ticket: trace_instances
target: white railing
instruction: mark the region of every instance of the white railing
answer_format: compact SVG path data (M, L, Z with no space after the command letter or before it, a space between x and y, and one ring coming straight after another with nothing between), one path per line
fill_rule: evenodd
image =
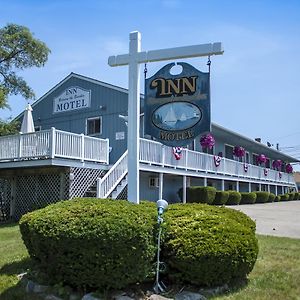
M249 164L248 164L246 169L244 163L225 158L221 158L221 163L217 166L216 166L213 155L200 152L183 149L181 160L176 160L173 154L172 147L165 146L160 143L146 139L140 139L140 162L148 164L166 167L179 168L192 171L202 171L202 172L218 174L251 179L256 179L268 182L269 181L283 183L295 184L293 175ZM264 173L266 169L268 173Z
M76 134L58 130L51 128L51 130L47 130L31 133L21 134L10 136L6 136L0 137L0 161L20 160L34 158L53 158L58 157L62 158L75 159L83 161L93 161L108 164L109 144L109 140L100 139L86 136L82 134Z
M97 198L106 198L111 194L121 181L126 175L128 171L128 151L127 149L124 153L108 172L106 173L104 177L98 179L97 182Z

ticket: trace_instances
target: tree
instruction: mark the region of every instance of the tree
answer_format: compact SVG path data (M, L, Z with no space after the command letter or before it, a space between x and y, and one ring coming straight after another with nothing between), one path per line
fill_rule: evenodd
M0 108L9 108L8 101L8 96L20 94L26 99L34 99L34 91L29 87L24 79L16 74L17 71L32 67L42 67L46 62L50 51L46 45L46 44L39 40L34 38L32 33L26 27L14 24L8 24L8 25L0 29ZM2 126L6 126L4 132L9 132L8 123L0 120L0 133Z

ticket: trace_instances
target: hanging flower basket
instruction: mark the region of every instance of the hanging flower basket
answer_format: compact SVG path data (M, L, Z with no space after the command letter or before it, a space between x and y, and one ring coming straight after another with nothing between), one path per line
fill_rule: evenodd
M282 165L282 161L280 160L274 160L272 164L273 168L273 169L280 170Z
M176 160L180 160L182 156L182 152L183 148L181 147L173 147L173 153L175 157Z
M286 172L288 173L292 173L293 172L293 168L291 164L287 164L286 167Z
M215 140L213 136L211 136L213 135L209 133L204 135L200 138L200 143L203 149L212 149L215 144Z
M267 157L263 154L259 154L261 155L257 156L257 163L260 165L264 163L266 163L267 159Z
M244 157L245 155L245 149L243 147L239 146L235 146L233 150L233 155L240 158L240 157Z

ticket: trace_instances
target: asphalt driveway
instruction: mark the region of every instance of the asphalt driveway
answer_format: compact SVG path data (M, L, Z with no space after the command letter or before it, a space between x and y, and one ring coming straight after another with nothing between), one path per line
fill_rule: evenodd
M296 201L278 202L262 204L241 205L227 206L229 207L241 211L246 214L252 219L256 222L256 233L264 235L270 235L283 237L300 238L300 200L294 200Z

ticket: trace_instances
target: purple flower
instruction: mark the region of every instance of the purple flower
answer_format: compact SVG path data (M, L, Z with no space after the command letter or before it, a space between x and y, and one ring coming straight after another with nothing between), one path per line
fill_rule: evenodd
M277 170L281 170L280 169L282 165L282 161L280 160L274 160L272 164L273 168Z
M241 157L245 156L245 149L243 147L239 146L235 146L233 151L233 155L237 157Z
M292 173L293 172L293 168L291 164L287 164L286 167L286 172L288 173Z
M261 154L257 156L257 163L260 164L265 163L267 161L267 157L263 154Z
M207 148L212 149L215 144L215 140L213 136L211 136L213 135L209 133L205 135L203 135L200 139L200 143L202 147L203 148Z

